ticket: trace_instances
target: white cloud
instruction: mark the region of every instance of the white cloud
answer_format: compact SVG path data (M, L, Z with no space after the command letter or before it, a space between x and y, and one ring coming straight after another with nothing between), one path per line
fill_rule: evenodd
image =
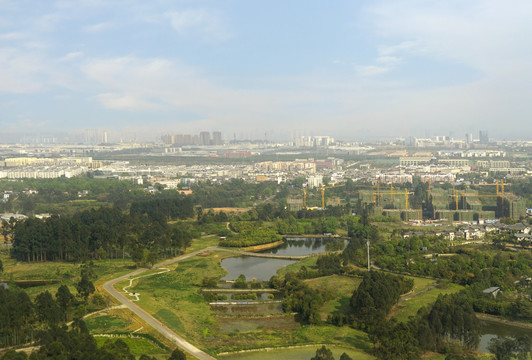
M377 63L389 65L394 65L399 63L403 60L399 57L395 56L379 56L376 60Z
M81 57L85 54L82 52L70 52L58 60L60 62L70 61Z
M359 76L367 77L379 75L383 74L392 70L388 67L378 66L373 65L369 65L367 66L357 66L355 67L356 71Z
M8 33L0 34L0 39L3 40L20 40L26 38L26 36L24 33L20 32L10 32Z
M145 101L132 94L103 93L98 95L97 98L106 108L120 110L153 110L159 108L156 104Z
M32 53L24 53L12 48L0 48L0 93L30 93L42 90L44 86L43 82L37 78L47 72L46 67L39 55Z
M173 28L179 35L183 36L193 32L198 32L208 39L221 40L227 40L230 36L230 34L222 23L219 15L204 9L195 9L191 10L165 12L164 16L169 19Z
M94 33L106 31L114 26L113 23L109 22L103 22L99 23L85 26L82 28L84 32L90 33Z

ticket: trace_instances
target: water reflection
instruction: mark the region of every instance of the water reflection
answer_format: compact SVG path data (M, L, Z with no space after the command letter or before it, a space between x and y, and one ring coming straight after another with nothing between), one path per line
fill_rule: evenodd
M327 244L330 242L342 241L346 244L347 240L343 240L335 238L287 238L281 246L271 249L261 251L261 253L267 253L272 254L292 256L293 255L297 256L315 254L321 253L327 251Z
M503 337L515 338L519 336L527 335L532 338L532 329L528 329L522 328L500 323L487 320L480 320L480 331L481 335L480 340L478 347L478 350L485 352L489 352L488 348L490 340L499 336Z
M277 270L284 266L288 265L295 262L294 260L274 259L262 258L256 257L243 256L239 257L235 257L223 259L220 265L229 273L220 280L235 280L240 274L244 274L247 280L250 281L254 278L260 281L266 281L276 274Z

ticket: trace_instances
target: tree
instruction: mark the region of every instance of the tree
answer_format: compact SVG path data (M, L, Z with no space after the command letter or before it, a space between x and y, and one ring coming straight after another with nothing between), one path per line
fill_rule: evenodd
M57 325L62 317L60 309L56 302L54 300L51 294L47 291L38 294L35 300L35 306L37 314L40 320L46 322L50 325Z
M66 285L61 285L58 289L57 293L56 294L56 299L58 304L64 312L65 311L66 311L68 307L73 303L74 297L71 293L69 289Z
M174 349L171 355L168 360L186 360L186 356L185 353L178 348Z
M95 288L93 284L88 278L85 274L84 276L82 276L80 281L77 285L76 288L81 297L86 301L90 295L90 294L94 293L95 289Z
M334 355L333 357L332 351L324 346L322 346L322 347L316 350L316 352L315 356L310 359L312 360L334 360Z
M18 352L12 349L5 353L1 358L1 360L23 360L27 359L27 355L23 352Z
M2 261L0 259L0 272L1 274L4 270Z
M344 352L344 354L343 352L340 358L340 360L352 360L352 359L349 355Z
M104 344L100 350L107 354L101 357L104 359L128 360L135 360L135 356L132 355L128 346L124 341L120 339L114 340L108 339Z
M515 357L519 360L525 360L529 358L528 356L531 350L531 339L527 336L522 336L515 339L508 338L504 337L498 337L491 340L487 350L495 354L496 360L510 360Z

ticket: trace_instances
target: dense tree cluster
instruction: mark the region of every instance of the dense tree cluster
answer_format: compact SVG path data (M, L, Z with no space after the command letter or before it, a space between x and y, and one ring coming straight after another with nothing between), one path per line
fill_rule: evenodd
M324 255L318 257L316 266L317 264L318 271L320 276L325 276L334 274L338 274L342 272L341 257L337 254L332 253Z
M277 184L272 182L264 182L256 184L247 183L240 179L233 179L233 180L217 184L212 183L208 181L194 184L192 187L193 193L194 203L206 207L243 207L252 205L254 202L276 195Z
M164 219L165 221L175 219L184 219L192 217L194 214L192 199L188 196L184 196L177 194L171 196L165 195L158 196L151 198L135 201L131 204L130 213L133 217L146 215L153 220Z
M400 295L409 292L413 287L413 280L399 276L373 271L367 273L359 287L354 292L350 302L354 316L362 325L373 324L385 318L395 304L399 301Z
M120 209L103 207L96 210L86 210L71 216L53 216L47 219L30 218L24 221L18 222L14 229L12 255L18 260L31 262L32 261L96 259L104 257L116 258L125 256L127 250L136 262L146 261L149 254L156 255L160 252L164 252L169 255L175 254L177 250L189 246L192 236L188 229L178 225L170 227L164 222L151 221L150 218L126 215Z
M283 238L273 229L249 222L232 222L231 227L237 234L229 238L220 241L220 246L237 247L241 247L257 245L270 243L279 241Z
M467 297L462 294L453 294L439 297L433 305L421 309L416 317L405 323L398 323L393 320L387 321L382 319L370 329L370 337L374 344L373 352L378 359L388 360L395 359L420 359L420 354L424 351L436 351L443 352L448 351L451 346L457 350L449 355L449 359L469 359L467 352L475 349L479 341L479 325L471 304Z
M496 356L496 360L509 360L513 359L524 360L529 359L530 353L532 350L532 340L527 336L520 336L514 339L502 337L498 337L491 340L488 349Z
M325 300L325 296L322 292L310 288L293 273L287 273L282 281L274 275L270 281L270 287L281 290L284 298L282 304L284 312L297 312L301 322L313 324L317 324L321 322L321 316L319 311Z

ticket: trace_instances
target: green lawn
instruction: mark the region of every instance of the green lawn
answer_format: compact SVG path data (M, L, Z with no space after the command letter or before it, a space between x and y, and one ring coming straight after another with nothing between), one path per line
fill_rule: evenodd
M305 280L306 284L315 289L320 289L331 295L332 300L326 301L321 310L323 320L326 320L328 315L335 313L350 312L349 306L350 300L354 291L358 288L362 280L361 278L347 277L345 276L334 275L318 278Z
M311 358L316 354L316 350L320 348L319 346L313 346L311 347L305 347L293 349L285 349L265 351L260 351L238 354L222 356L221 359L234 360L263 360L280 359L303 360L307 360ZM345 353L355 360L366 360L375 359L373 356L353 349L333 346L327 346L327 348L331 350L335 359L339 359L342 353Z
M137 359L143 354L150 356L154 356L158 359L167 359L169 356L169 351L162 349L155 345L151 342L146 339L138 338L120 337L120 339L126 343L129 347L130 351ZM107 341L111 339L113 342L117 338L100 337L96 337L96 341L99 348Z
M117 332L124 332L133 322L125 319L121 317L114 315L105 315L99 316L95 315L86 319L85 322L89 331L94 334L99 334Z
M285 275L286 273L291 272L297 272L303 266L307 267L309 269L317 269L316 263L318 258L318 256L311 256L302 260L289 265L283 267L277 271L277 274L281 276L281 277Z
M419 309L430 304L434 303L440 294L442 295L451 294L459 291L463 289L463 287L459 285L451 283L447 286L443 288L437 287L431 289L426 292L422 293L411 298L398 304L397 310L394 316L398 321L407 321L410 316L415 316Z

